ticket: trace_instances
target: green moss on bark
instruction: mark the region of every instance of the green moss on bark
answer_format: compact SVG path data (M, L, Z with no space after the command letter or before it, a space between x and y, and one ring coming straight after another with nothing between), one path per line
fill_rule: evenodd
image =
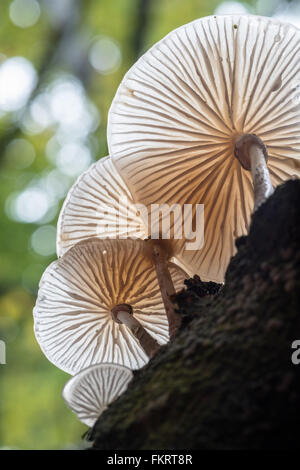
M290 181L275 190L273 195L254 215L248 237L243 237L237 241L238 252L232 259L227 271L225 285L215 296L199 297L192 288L178 295L176 301L184 320L181 330L173 342L162 348L146 367L137 372L127 391L100 417L93 430L92 437L95 449L258 449L267 448L282 449L299 447L300 438L300 367L291 363L291 344L296 339L300 339L299 290L300 251L299 247L300 233L300 181Z

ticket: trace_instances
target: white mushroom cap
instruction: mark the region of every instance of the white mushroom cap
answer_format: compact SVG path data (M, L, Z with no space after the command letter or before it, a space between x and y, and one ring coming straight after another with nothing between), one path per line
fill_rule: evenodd
M129 382L133 379L133 374L131 370L123 366L115 364L96 364L81 371L70 379L64 387L62 394L63 398L68 406L77 414L79 420L91 428L98 418L103 412L109 404L116 400L127 389Z
M58 367L72 375L93 364L106 362L120 364L135 369L142 367L149 360L139 342L125 325L116 323L111 317L111 308L124 303L132 305L134 316L154 339L163 344L168 341L168 323L157 279L155 267L151 258L147 254L146 243L141 240L112 240L88 239L76 245L66 252L63 257L52 263L46 270L41 279L37 301L34 310L34 327L36 337L46 357ZM169 268L176 290L183 288L186 274L178 267L169 262Z
M62 256L66 251L77 243L88 238L147 238L143 221L133 202L131 194L115 168L111 159L107 157L98 161L79 177L70 190L67 196L60 213L57 229L57 255Z
M178 258L190 272L199 274L202 279L222 282L228 262L235 250L234 239L247 233L253 206L253 186L250 173L243 169L234 155L234 144L239 135L253 133L259 136L267 146L269 156L268 165L273 185L277 185L294 176L300 177L300 88L300 30L290 25L268 18L253 16L232 16L228 15L203 18L183 26L169 34L144 54L125 76L112 103L109 115L108 136L110 155L133 196L135 202L149 205L155 203L204 204L205 228L204 246L199 250L187 251L182 247Z

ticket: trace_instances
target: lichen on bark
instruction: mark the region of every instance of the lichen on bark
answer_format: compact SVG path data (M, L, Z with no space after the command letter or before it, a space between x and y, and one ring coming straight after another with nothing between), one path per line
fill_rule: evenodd
M300 366L294 365L291 360L293 340L300 339L299 293L300 289L300 181L292 180L277 188L275 192L254 214L248 236L237 240L237 254L232 258L227 271L225 285L220 290L211 284L207 288L197 279L189 283L186 291L179 293L174 300L183 318L182 326L175 340L163 347L159 352L144 368L137 372L127 391L103 413L93 428L91 435L94 449L169 449L277 449L298 448L300 440Z

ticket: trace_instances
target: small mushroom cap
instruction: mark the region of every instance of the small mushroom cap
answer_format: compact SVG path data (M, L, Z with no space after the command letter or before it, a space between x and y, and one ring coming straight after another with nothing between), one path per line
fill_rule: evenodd
M95 237L100 238L146 238L147 236L142 217L134 204L130 193L114 166L113 162L108 156L94 163L85 173L80 176L69 191L60 213L57 229L57 256L61 256L70 248L82 240Z
M41 279L36 305L34 309L34 324L35 334L41 348L48 359L58 367L72 375L93 364L106 362L120 364L136 370L148 362L148 358L137 340L125 325L114 322L110 312L115 305L126 303L132 306L134 315L146 330L162 345L168 341L168 323L156 275L155 267L145 248L145 242L141 240L102 240L93 238L79 243L66 252L64 256L51 264L46 270ZM186 274L178 267L169 262L170 271L176 290L183 288Z
M222 282L230 258L235 252L234 239L247 233L253 206L253 185L250 173L242 167L234 153L235 139L244 134L256 134L267 146L269 171L274 187L293 176L300 177L300 81L300 30L291 25L268 18L253 16L226 16L203 17L170 33L141 57L125 76L114 99L109 113L108 136L110 154L136 202L149 206L153 204L204 204L204 246L198 250L185 250L183 245L177 257L191 273L198 273L202 279Z
M133 379L133 374L131 370L123 366L115 364L96 364L81 371L70 379L66 384L62 393L63 398L70 409L76 413L79 420L91 428L108 405L118 398L127 389L129 382Z

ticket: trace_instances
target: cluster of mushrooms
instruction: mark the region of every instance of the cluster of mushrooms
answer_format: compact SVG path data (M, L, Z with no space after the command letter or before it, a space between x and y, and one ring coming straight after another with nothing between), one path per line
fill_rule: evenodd
M126 74L118 89L109 112L108 127L109 157L101 159L79 178L69 192L59 217L57 239L57 260L47 268L41 280L34 315L35 334L43 352L52 363L73 376L64 388L63 397L82 422L92 426L103 410L125 390L133 375L132 370L141 368L161 347L175 336L180 326L180 318L169 297L182 287L187 276L198 274L203 281L223 282L227 265L235 250L235 239L247 233L252 212L258 208L272 192L273 188L287 179L300 176L300 31L291 25L263 17L227 15L202 18L176 29L146 52ZM149 210L152 204L189 204L193 206L204 203L205 233L202 249L185 250L186 238L172 236L167 240L162 233L149 239L145 215L137 209L141 204ZM117 211L119 219L117 225L112 223Z

